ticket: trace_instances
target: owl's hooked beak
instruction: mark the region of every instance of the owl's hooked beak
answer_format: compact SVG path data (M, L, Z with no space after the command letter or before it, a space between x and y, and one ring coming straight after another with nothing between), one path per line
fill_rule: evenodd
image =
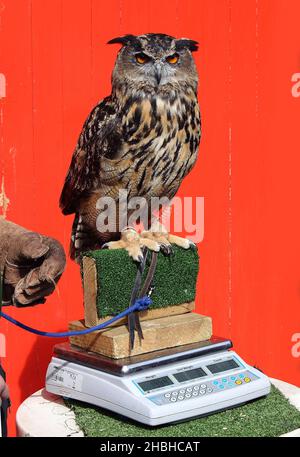
M162 72L161 65L155 65L155 69L154 76L157 83L157 85L159 85L162 77Z

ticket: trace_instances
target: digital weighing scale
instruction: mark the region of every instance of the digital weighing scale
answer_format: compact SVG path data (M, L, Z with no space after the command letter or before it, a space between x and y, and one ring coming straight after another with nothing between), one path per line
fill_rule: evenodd
M248 365L232 349L232 344L230 340L214 337L209 340L137 356L115 360L71 346L67 343L59 344L54 347L54 353L46 375L46 390L52 393L86 402L109 410L150 426L155 426L194 418L230 408L269 394L271 385L268 377L256 369Z

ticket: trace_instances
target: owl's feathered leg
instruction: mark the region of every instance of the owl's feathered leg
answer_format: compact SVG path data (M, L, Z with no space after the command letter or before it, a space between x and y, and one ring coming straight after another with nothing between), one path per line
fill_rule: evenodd
M91 240L91 237L83 222L80 214L76 213L73 223L69 251L70 257L78 263L80 259L80 253L88 250L93 249L94 244L94 240Z
M104 236L100 237L98 232L95 230L91 230L90 226L86 223L80 214L76 213L75 216L72 227L72 231L69 250L70 257L78 263L80 263L81 259L81 254L86 251L100 249L103 244L105 240ZM117 237L117 233L115 236Z

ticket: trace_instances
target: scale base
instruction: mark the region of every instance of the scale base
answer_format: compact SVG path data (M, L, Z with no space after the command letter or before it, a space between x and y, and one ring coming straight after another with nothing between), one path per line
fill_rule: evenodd
M68 343L62 343L54 346L54 357L109 373L118 376L124 376L130 374L136 373L143 370L162 366L171 363L213 353L220 351L224 351L232 348L232 343L230 340L218 337L213 337L208 340L176 347L165 349L131 357L127 357L122 359L114 359L79 348Z
M215 337L206 341L132 357L116 360L73 347L66 343L55 346L54 355L49 365L46 377L46 390L55 394L95 405L149 426L155 426L187 420L211 414L240 405L267 395L270 391L270 381L265 375L246 363L235 351L231 350L232 344L230 340Z

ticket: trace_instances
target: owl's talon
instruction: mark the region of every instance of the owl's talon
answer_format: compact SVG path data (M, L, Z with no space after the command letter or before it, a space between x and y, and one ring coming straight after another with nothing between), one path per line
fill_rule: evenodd
M101 249L109 249L109 243L104 243L101 247Z
M189 241L190 245L189 243L189 248L193 250L197 250L197 247L195 243L190 240Z
M131 242L125 243L125 246L124 246L129 256L136 262L140 263L142 262L144 258L139 243L135 241L136 242Z
M160 249L162 253L166 256L170 256L173 252L173 250L171 246L172 245L170 245L163 243L160 245Z
M137 262L138 261L140 263L142 263L144 261L144 257L141 255L139 255L138 258Z

